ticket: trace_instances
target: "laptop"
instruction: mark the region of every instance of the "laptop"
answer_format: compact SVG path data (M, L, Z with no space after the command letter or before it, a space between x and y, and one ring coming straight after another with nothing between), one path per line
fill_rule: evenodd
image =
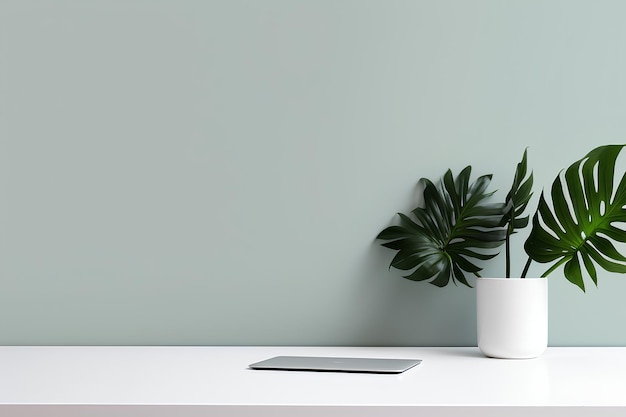
M286 356L278 356L248 365L251 369L260 370L278 370L301 371L340 372L363 373L392 374L399 374L421 363L419 359L372 358L338 357L287 356Z

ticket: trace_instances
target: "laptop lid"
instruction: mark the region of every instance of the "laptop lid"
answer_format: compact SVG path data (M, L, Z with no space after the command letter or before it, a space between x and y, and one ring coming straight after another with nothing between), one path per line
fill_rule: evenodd
M258 362L249 365L250 368L260 370L285 370L308 371L343 372L376 373L394 374L401 373L419 364L421 360L415 359L375 358L335 357L289 356L277 356L272 358Z

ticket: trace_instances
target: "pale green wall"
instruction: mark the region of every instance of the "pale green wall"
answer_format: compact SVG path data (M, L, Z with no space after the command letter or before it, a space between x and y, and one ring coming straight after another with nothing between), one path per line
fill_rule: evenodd
M440 288L408 282L386 268L393 254L373 241L378 232L393 221L395 213L413 208L417 179L472 164L477 174L495 172L495 187L505 190L526 145L537 183L547 185L558 170L600 144L626 142L626 3L621 1L425 1L259 0L242 1L2 0L0 12L0 344L206 344L475 345L474 290L458 287ZM601 275L599 288L590 288L586 296L556 273L550 281L550 344L555 345L626 345L626 277ZM501 275L500 264L485 273Z

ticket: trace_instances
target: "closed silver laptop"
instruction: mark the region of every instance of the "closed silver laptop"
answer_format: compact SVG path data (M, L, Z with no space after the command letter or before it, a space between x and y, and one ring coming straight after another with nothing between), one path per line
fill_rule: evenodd
M396 374L401 373L419 364L422 360L416 359L373 358L337 357L288 356L277 356L272 358L257 362L249 365L250 368L260 370L280 370L303 371L344 372L369 373Z

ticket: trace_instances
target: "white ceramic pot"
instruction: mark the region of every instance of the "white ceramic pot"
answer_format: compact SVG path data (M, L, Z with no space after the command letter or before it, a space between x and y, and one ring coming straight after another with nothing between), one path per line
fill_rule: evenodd
M476 282L477 310L477 334L478 346L485 356L497 358L520 359L533 358L542 354L547 347L548 337L548 293L547 278L478 278Z

